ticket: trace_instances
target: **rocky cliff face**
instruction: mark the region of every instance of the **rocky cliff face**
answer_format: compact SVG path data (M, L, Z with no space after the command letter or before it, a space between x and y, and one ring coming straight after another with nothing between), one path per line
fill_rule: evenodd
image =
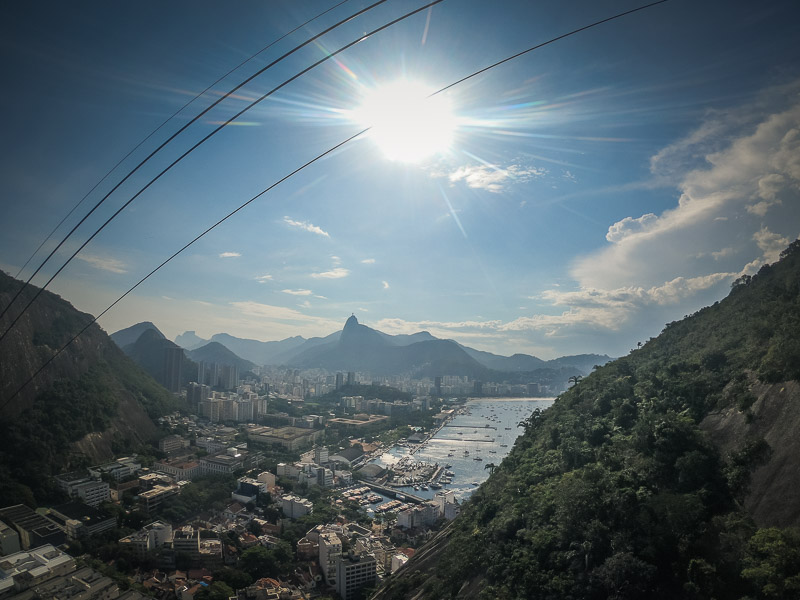
M756 468L750 478L749 490L745 497L744 507L759 527L775 527L800 526L800 436L797 431L800 426L800 384L796 380L768 385L753 382L750 389L755 399L748 414L732 407L710 414L701 422L701 426L725 457L740 451L751 441L763 439L769 446L768 457L764 463Z

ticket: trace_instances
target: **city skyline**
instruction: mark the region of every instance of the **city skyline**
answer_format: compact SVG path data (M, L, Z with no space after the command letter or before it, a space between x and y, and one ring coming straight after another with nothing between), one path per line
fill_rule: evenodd
M361 323L393 335L421 331L499 354L528 353L545 359L579 353L621 355L671 322L723 297L737 276L754 273L799 235L800 55L792 34L799 8L789 1L760 6L742 2L691 5L673 1L594 29L508 63L445 92L453 134L426 156L392 155L371 136L359 138L285 182L191 247L99 321L109 333L142 321L153 321L171 340L188 329L207 339L219 332L264 341L329 335L353 312ZM299 5L248 3L222 20L214 3L162 7L83 5L79 8L55 5L43 14L21 5L3 27L4 50L15 55L7 70L10 93L0 101L8 120L0 149L3 167L0 267L14 276L41 241L82 196L137 143L199 91L261 47L334 4L313 2ZM432 92L504 57L637 4L583 2L568 12L558 4L444 2L355 45L256 106L176 166L87 246L49 288L85 311L96 315L152 268L220 217L313 157L357 132L364 124L364 101L402 80ZM260 77L192 126L115 193L54 259L67 258L87 236L163 167L253 99L340 46L420 5L387 3L342 26ZM155 135L101 185L58 232L58 238L138 161L212 100L286 50L368 4L352 1L307 26L228 78ZM41 286L60 264L56 260L31 282ZM411 136L417 142L433 127L427 122ZM412 102L390 109L390 117Z

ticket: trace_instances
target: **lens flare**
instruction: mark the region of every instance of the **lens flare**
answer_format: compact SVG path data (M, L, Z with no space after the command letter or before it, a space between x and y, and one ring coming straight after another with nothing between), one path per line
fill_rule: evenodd
M448 151L452 145L456 124L450 101L443 95L429 96L433 90L420 83L406 80L400 80L377 88L368 93L359 108L354 111L354 119L363 126L371 128L369 135L387 158L396 161L415 163L435 154Z

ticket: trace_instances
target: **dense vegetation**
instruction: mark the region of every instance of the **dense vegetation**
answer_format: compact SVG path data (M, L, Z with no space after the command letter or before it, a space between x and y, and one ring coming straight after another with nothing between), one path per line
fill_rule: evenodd
M33 384L27 386L22 394L11 396L34 371L90 322L91 316L76 310L68 303L50 292L44 292L0 346L0 362L3 374L0 422L0 506L24 502L30 505L58 496L48 476L64 469L85 466L90 459L84 454L71 452L71 444L92 433L114 430L110 451L121 453L135 450L155 428L151 420L177 409L177 399L158 384L123 354L98 326L93 325L46 368ZM6 303L22 284L0 271L0 295ZM21 296L22 302L33 297L36 288L31 287Z
M0 505L4 506L22 501L35 506L34 497L40 501L52 497L55 492L47 476L63 469L87 466L87 458L70 453L70 444L93 432L104 432L118 415L119 397L123 394L128 394L141 404L150 418L156 418L176 409L176 399L121 354L96 363L78 380L65 379L56 383L38 396L32 406L17 417L0 423ZM114 451L120 453L136 450L137 440L122 438L113 440Z
M800 379L800 242L795 242L783 253L781 261L735 283L727 299L666 328L662 334L628 356L604 366L560 396L548 412L537 412L524 422L525 432L507 458L474 496L440 542L435 565L412 561L404 574L390 580L380 598L406 598L423 591L426 598L478 597L487 599L536 598L664 598L799 598L800 590L800 535L794 530L758 529L741 508L751 471L770 456L771 449L763 439L742 440L741 450L722 457L698 425L709 412L732 406L747 414L753 401L749 386L757 379L767 383Z

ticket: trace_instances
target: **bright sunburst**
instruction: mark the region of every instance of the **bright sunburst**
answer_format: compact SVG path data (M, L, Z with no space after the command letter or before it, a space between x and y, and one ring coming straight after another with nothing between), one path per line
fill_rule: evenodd
M362 125L371 127L370 136L388 159L406 162L417 162L434 154L447 151L452 144L455 128L455 121L450 102L442 95L430 96L432 90L420 83L406 80L399 80L375 89L368 93L360 107L354 113L354 119Z

